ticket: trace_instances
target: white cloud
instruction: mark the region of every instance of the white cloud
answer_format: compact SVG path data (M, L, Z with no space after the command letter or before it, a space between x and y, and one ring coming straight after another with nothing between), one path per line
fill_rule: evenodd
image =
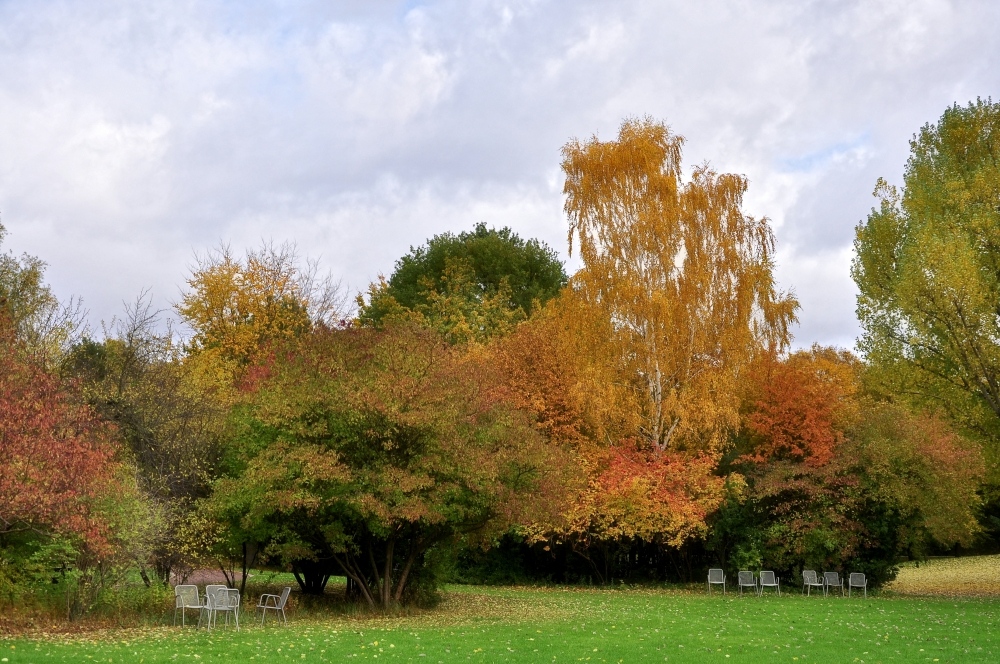
M191 2L161 3L8 0L0 5L0 210L9 233L5 246L45 258L58 293L83 295L96 320L109 318L145 286L165 305L175 298L193 252L229 240L236 250L264 239L293 240L356 288L392 268L395 258L436 232L467 229L477 221L509 226L565 250L558 149L571 137L612 137L623 117L651 114L687 137L686 159L748 176L747 211L772 218L779 239L779 277L804 303L796 341L846 344L858 332L848 270L854 225L866 215L877 176L899 182L911 134L950 104L999 93L1000 6L988 0L832 1L777 0L684 2L495 0L406 2L274 3Z

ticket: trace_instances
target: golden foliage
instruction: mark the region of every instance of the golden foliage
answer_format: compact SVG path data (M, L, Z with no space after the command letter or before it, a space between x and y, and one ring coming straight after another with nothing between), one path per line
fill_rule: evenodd
M272 345L298 338L315 324L335 325L344 305L339 293L339 286L328 277L319 279L316 265L307 261L302 267L293 246L264 245L261 249L248 251L243 259L239 259L225 246L197 259L197 265L187 282L189 289L175 308L194 333L189 345L190 357L209 384L231 387L245 368L260 361Z
M755 355L781 351L789 341L788 326L795 321L796 299L776 291L772 273L774 240L766 218L758 219L742 214L741 203L748 184L744 176L717 173L704 165L696 168L689 183L682 180L681 137L671 134L665 125L648 119L624 121L616 141L572 141L563 147L567 214L570 219L570 244L576 238L585 267L570 280L574 294L599 313L609 330L620 372L615 388L636 391L643 410L638 436L657 452L672 450L719 451L727 433L738 424L738 382Z

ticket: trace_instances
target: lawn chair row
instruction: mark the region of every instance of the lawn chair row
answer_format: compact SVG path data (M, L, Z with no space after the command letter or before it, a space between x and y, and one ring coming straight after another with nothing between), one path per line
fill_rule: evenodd
M176 585L175 589L175 603L174 626L179 611L182 619L182 626L186 625L186 609L199 609L199 617L198 628L205 621L208 631L217 623L218 613L225 613L227 627L229 623L229 613L233 615L236 627L239 632L240 592L222 585L206 585L203 600L196 585ZM263 625L269 610L280 613L285 624L287 624L285 608L291 589L286 586L280 595L262 594L255 611L262 611L261 625Z
M780 587L778 579L773 571L761 571L759 577L751 571L738 571L737 583L741 596L745 588L752 588L757 596L762 596L764 588L773 588L780 597ZM803 593L809 595L812 587L821 587L825 597L831 589L839 587L844 595L844 583L838 572L824 572L821 581L815 570L804 570L802 574L803 578ZM862 589L867 598L867 581L865 575L861 573L850 573L846 589L849 597L852 589ZM708 571L708 590L711 595L712 585L721 585L724 593L726 592L726 576L723 569L713 568Z
M840 588L843 597L844 594L844 581L838 572L824 572L821 581L815 570L803 570L802 574L803 582L803 593L809 595L812 587L821 587L825 596L834 588ZM862 589L865 599L867 596L867 580L864 573L850 573L847 580L847 596L851 596L852 589Z

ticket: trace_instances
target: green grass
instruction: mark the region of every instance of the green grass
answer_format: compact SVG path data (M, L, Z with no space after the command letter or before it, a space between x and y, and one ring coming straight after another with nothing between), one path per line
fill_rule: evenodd
M803 662L1000 662L999 603L986 599L957 599L881 597L866 600L799 596L765 597L712 596L686 591L449 588L446 602L436 610L408 617L327 618L292 616L288 627L246 625L241 633L165 627L81 635L0 640L0 662L111 662L306 661L411 661L423 664L445 662Z

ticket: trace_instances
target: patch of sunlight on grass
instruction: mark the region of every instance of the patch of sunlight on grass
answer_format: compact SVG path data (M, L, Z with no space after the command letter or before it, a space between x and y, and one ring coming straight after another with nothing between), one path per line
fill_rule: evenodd
M946 558L932 559L925 562L908 562L901 565L897 579L886 586L886 590L903 595L955 597L1000 597L1000 555L974 556L958 558Z

